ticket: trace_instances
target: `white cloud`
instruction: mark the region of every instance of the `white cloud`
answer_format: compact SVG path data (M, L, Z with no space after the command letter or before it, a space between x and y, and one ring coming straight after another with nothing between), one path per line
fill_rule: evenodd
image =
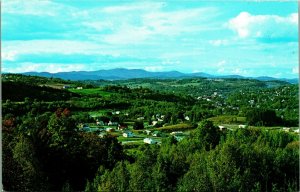
M247 12L241 12L238 16L230 20L227 24L228 27L237 33L240 38L267 38L271 39L282 38L297 38L298 13L289 14L291 15L284 17L276 15L252 15Z
M226 60L223 60L219 62L217 64L218 67L221 67L225 65L226 64Z
M1 59L4 61L15 61L17 52L15 51L2 52L4 51L2 49L1 55Z
M296 66L292 68L292 74L299 74L299 68L300 67Z
M97 16L93 17L98 18L107 18L107 20L101 19L104 21L95 21L91 16L91 21L83 23L86 26L91 27L99 32L105 30L109 30L111 34L100 34L91 36L92 39L98 41L103 41L112 44L134 44L143 43L148 44L148 42L155 42L156 40L160 42L162 38L167 38L171 36L175 36L185 32L194 33L201 31L210 30L214 29L211 23L204 22L215 16L217 9L210 7L189 9L185 10L165 11L161 11L162 3L149 3L145 5L132 5L112 7L105 8L100 14L95 12ZM137 10L135 9L142 7L143 8ZM130 12L129 10L136 10ZM126 11L126 14L122 13Z
M204 25L200 23L216 15L218 9L210 7L206 7L204 8L198 8L183 10L179 10L167 12L162 12L160 11L148 13L142 16L145 26L156 34L173 35L177 35L183 32L195 32L212 28L207 22L204 27Z
M248 71L240 68L235 68L237 69L233 69L231 72L232 74L241 75L248 75L249 74Z
M67 10L67 6L47 0L32 0L28 1L20 0L8 0L2 2L2 12L3 14L7 13L12 14L29 15L36 16L54 16L61 13L66 13ZM70 11L70 12L75 9L71 7L68 7L68 11Z
M27 41L2 41L2 54L3 60L12 60L19 55L26 54L42 54L47 53L68 54L88 54L119 55L115 50L110 50L108 46L98 44L86 41L82 41L60 40L29 40Z
M225 39L220 39L216 40L210 40L209 43L214 46L221 46L228 45L229 41Z
M84 64L67 64L69 65L58 63L37 63L25 62L23 63L22 63L16 67L11 67L7 65L4 66L3 69L6 72L16 73L33 72L31 71L40 72L46 72L55 73L59 72L76 71L84 70L85 66Z
M164 68L162 66L147 66L143 68L147 71L155 72L160 71L162 71Z
M125 12L140 11L146 11L159 9L165 5L165 3L159 2L141 2L143 3L133 4L127 4L119 6L112 6L106 7L102 9L103 12L111 14L117 14Z
M137 27L128 25L124 25L120 27L120 28L117 32L110 35L107 35L103 37L105 42L113 44L133 44L145 41L149 36L152 33L144 27Z

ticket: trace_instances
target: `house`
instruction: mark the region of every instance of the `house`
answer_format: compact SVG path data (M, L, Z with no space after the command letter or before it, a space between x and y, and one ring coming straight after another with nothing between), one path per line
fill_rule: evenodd
M142 141L144 141L144 143L151 144L156 144L157 142L150 138L146 138Z
M83 87L77 87L76 89L81 90L79 89L83 89Z
M284 127L283 126L283 131L288 132L292 131L291 130L290 128Z
M101 138L103 138L108 135L108 134L104 132L105 133L100 133L98 136Z
M161 136L161 132L159 131L154 131L152 134L152 136L156 137L160 137Z
M63 89L67 89L72 87L68 85L64 85L63 88Z
M189 121L191 119L187 116L185 116L185 120Z
M149 130L145 130L144 132L148 135L150 135L151 131Z
M299 129L297 129L293 131L296 133L299 133Z
M220 131L227 131L227 128L223 126L218 126Z
M123 132L123 137L134 137L134 134L131 132L125 132L124 134Z
M109 121L108 126L111 126L118 125L118 122L113 122Z
M120 111L115 111L111 113L114 115L116 114L117 115L121 114L120 113Z
M119 124L118 126L118 130L124 130L128 128L129 127L125 124Z
M183 132L182 131L178 131L176 132L172 132L169 134L176 136L182 136L183 134Z
M240 125L237 127L242 128L247 128L247 126L245 125Z
M106 131L109 132L114 132L116 130L113 128L108 127L107 129L106 127Z
M159 121L152 121L152 125L155 126L158 122Z

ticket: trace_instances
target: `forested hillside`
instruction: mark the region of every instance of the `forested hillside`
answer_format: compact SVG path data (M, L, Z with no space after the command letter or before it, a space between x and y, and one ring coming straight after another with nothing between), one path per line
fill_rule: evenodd
M179 80L173 79L164 80L158 79L135 79L123 81L67 81L59 79L9 74L2 77L2 115L3 185L6 191L185 191L299 191L299 87L295 85L279 81L262 81L247 79L222 79L214 80L203 78L196 78Z

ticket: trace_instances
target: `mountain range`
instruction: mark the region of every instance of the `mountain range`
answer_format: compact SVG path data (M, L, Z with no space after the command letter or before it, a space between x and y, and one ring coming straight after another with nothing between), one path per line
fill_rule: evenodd
M169 78L191 78L195 77L214 78L226 78L249 79L255 79L265 81L273 80L277 80L286 81L290 83L298 83L298 79L294 78L295 79L277 78L265 76L257 77L246 77L238 75L226 75L222 76L214 75L209 74L200 72L196 73L184 73L176 71L158 72L152 72L141 69L133 69L117 68L115 69L104 70L90 71L82 71L60 72L56 73L42 72L26 72L21 74L27 75L59 78L67 80L101 80L99 79L106 80L123 80L137 78L160 78L164 79Z

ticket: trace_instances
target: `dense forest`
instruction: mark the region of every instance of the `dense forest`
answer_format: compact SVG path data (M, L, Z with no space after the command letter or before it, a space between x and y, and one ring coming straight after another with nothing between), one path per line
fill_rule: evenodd
M210 79L202 78L180 79L136 79L117 81L66 81L60 79L8 74L2 76L2 114L3 188L8 191L180 191L299 191L299 85L278 81L261 81L250 79ZM143 142L143 138L155 140L154 144ZM131 138L126 138L129 132L135 135ZM145 131L154 133L151 137Z

